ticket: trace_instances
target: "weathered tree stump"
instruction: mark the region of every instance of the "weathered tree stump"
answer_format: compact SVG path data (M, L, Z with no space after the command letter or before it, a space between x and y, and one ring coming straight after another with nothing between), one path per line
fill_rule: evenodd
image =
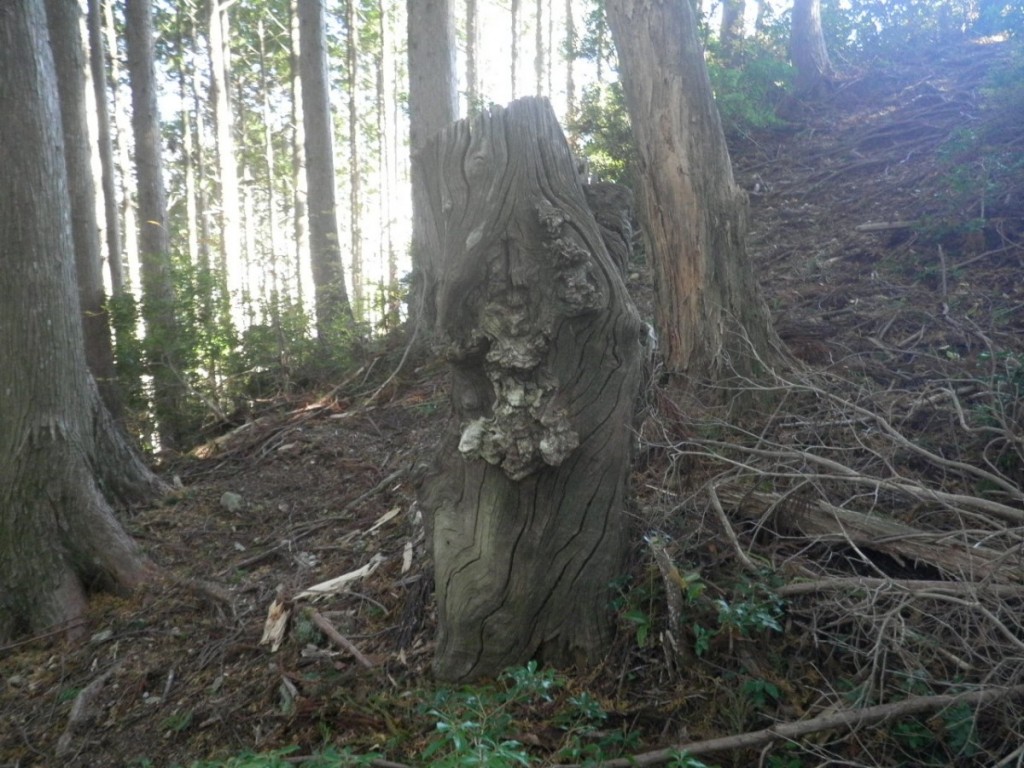
M607 648L611 627L609 583L622 572L626 547L624 497L631 452L631 428L647 335L586 202L564 137L547 100L528 98L452 126L425 146L418 156L426 189L417 190L430 204L422 224L432 249L424 262L425 299L435 341L451 368L453 419L436 462L421 484L421 502L431 519L439 629L434 671L441 679L458 680L494 675L508 666L536 658L558 665L591 663Z

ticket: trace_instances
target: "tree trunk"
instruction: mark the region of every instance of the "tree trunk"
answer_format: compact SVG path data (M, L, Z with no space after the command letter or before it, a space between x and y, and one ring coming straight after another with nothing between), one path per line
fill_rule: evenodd
M491 675L536 656L555 665L593 662L606 650L611 630L608 584L623 571L626 542L624 498L630 458L631 426L641 374L643 327L584 198L566 142L547 100L529 98L455 124L420 152L424 227L439 246L428 266L438 290L431 297L436 335L451 368L454 418L438 459L421 486L422 506L431 514L439 624L435 671L441 679L459 680Z
M427 201L419 197L426 188L425 181L419 178L423 168L415 161L418 151L436 134L454 122L458 113L455 71L455 31L450 0L408 0L407 9L409 92L409 142L412 158L411 173L413 217L411 252L413 279L410 304L411 316L418 332L429 331L434 325L433 304L424 298L434 289L428 282L427 264L436 257L435 251L438 245L421 225L427 218Z
M574 70L574 65L578 52L578 41L573 12L573 0L565 0L564 14L566 22L564 45L564 49L566 53L566 79L565 83L566 99L566 110L567 118L570 122L575 118L576 108L576 92Z
M292 155L293 209L295 292L298 307L304 311L306 307L306 275L311 272L312 260L309 238L307 200L307 178L302 96L299 18L297 0L290 0L289 6L290 18L290 77L289 90L291 97L291 122L292 128L291 143Z
M352 319L341 258L335 183L335 172L324 20L321 0L297 0L300 35L300 63L309 222L309 234L315 297L317 335L322 343L327 344L338 337L343 325Z
M144 297L143 312L147 333L146 346L150 373L153 379L153 406L162 445L173 449L183 443L187 424L184 414L185 389L177 346L179 342L174 281L168 226L166 195L163 179L161 131L154 66L154 33L150 0L127 0L125 7L128 68L132 94L132 124L135 147L135 160L141 226L139 235L141 283Z
M544 0L536 0L535 15L535 54L534 65L535 85L534 96L544 96L545 71L546 67L545 58L546 53L545 47L543 17L544 5Z
M618 54L625 98L640 160L641 207L655 279L659 341L669 371L719 382L737 375L750 375L764 363L774 362L775 339L766 305L761 299L745 247L747 200L735 183L721 123L712 93L692 4L675 0L607 0L606 11Z
M834 77L834 73L823 36L820 13L820 0L794 0L792 12L792 21L790 45L790 56L796 72L795 84L797 96L812 97L829 88Z
M85 58L81 38L81 10L75 0L46 0L46 9L57 79L63 133L65 137L64 151L69 187L77 280L82 317L86 358L105 404L112 413L118 414L121 409L102 271L102 255L96 211L95 189L86 106Z
M245 283L246 271L243 257L242 206L230 94L231 82L231 70L229 36L230 24L229 9L231 4L218 0L210 0L208 23L208 35L210 66L210 100L213 109L220 195L219 215L220 245L217 282L221 292L217 320L222 323L233 322L235 326L243 325L241 305Z
M125 101L122 83L124 79L121 56L111 53L110 57L111 75L109 81L111 89L109 103L114 126L114 137L117 162L117 177L121 180L122 196L119 207L123 220L123 257L122 262L124 283L135 288L139 287L139 267L138 194L136 176L131 162L129 137L132 133L131 110ZM107 51L113 52L118 50L117 22L115 18L115 3L111 1L104 4L104 34Z
M481 99L477 60L478 48L478 12L476 0L466 0L465 4L466 26L466 65L467 99L468 104L467 111L468 116L472 117L479 113L483 107Z
M361 163L359 142L358 81L359 16L356 0L346 0L346 70L348 95L349 205L350 276L353 290L354 314L357 319L364 320L367 307L364 292L364 272L361 223L362 214Z
M115 519L106 495L145 499L161 491L163 486L138 460L113 426L87 370L83 343L80 307L76 291L70 201L56 93L56 78L42 0L25 0L0 6L0 73L18 72L18 77L0 77L0 202L0 270L20 278L0 280L0 391L5 392L0 424L0 641L62 625L72 637L82 635L87 588L130 589L151 577L151 566Z
M90 68L97 112L98 143L105 216L105 234L112 296L118 297L123 293L125 281L117 198L115 183L113 143L111 137L106 70L99 0L88 0L88 28L90 59Z
M742 38L744 25L745 0L723 0L722 9L722 15L719 38L724 58L729 59L734 55L736 42Z
M519 24L520 0L511 0L510 12L511 16L510 23L511 38L510 57L511 93L513 99L517 97L519 54Z

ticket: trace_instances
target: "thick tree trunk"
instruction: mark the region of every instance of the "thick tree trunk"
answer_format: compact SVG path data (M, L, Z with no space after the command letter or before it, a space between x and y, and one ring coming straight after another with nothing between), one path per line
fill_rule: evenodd
M143 499L163 490L159 481L144 467L114 427L86 367L75 273L70 207L54 72L42 0L24 0L0 5L0 73L18 72L18 77L0 77L0 168L0 272L20 278L0 280L0 392L5 393L0 410L0 641L63 624L71 635L81 635L87 588L130 589L150 577L152 568L117 522L107 500L112 497Z
M81 11L76 0L47 0L46 7L51 39L60 43L52 46L57 75L63 133L65 137L64 154L68 175L78 290L83 319L86 359L96 381L105 404L112 413L120 413L121 399L118 392L109 319L102 273L102 254L96 215L95 182L92 172L92 158L86 108L85 58L81 38Z
M315 295L316 327L321 343L327 344L339 336L343 326L353 318L345 282L340 250L340 237L337 212L333 142L329 96L327 57L322 0L298 0L297 6L300 37L300 62L310 248Z
M822 30L820 12L820 0L793 0L790 52L790 57L796 71L795 87L798 95L808 97L817 94L830 86L835 74L827 50Z
M608 584L621 573L626 548L624 497L630 459L631 427L641 374L643 341L647 336L583 196L567 144L547 100L529 98L454 125L419 153L427 220L421 223L439 245L428 268L437 290L431 294L436 337L452 369L453 428L421 489L424 508L431 514L440 635L434 669L443 680L488 676L535 656L554 664L591 663L605 650L611 627Z
M655 281L660 346L669 370L699 379L723 381L737 375L752 375L762 363L774 361L775 337L745 249L747 197L735 183L718 111L715 105L692 4L675 0L607 0L606 12L618 53L626 101L640 162L640 213L648 236Z

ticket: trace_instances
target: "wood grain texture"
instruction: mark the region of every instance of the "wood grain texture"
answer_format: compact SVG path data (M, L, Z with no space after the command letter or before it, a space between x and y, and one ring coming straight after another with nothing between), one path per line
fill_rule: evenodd
M453 420L438 460L422 485L422 504L431 515L440 631L434 672L443 679L465 679L496 674L506 667L537 657L559 664L592 662L606 646L610 630L608 583L621 573L626 543L623 504L630 455L632 414L638 391L646 333L585 200L567 145L547 100L529 98L454 125L421 152L432 235L437 247L431 254L427 276L436 340L452 371Z

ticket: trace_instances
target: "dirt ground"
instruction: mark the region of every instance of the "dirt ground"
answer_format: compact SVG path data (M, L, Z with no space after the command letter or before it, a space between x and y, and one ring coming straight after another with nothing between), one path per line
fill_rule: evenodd
M0 766L171 766L296 745L295 761L327 745L346 746L412 765L435 733L435 720L422 707L436 688L429 675L434 630L430 578L413 484L417 466L431 457L447 412L445 375L438 365L409 367L380 405L363 406L369 387L357 378L330 394L280 402L247 425L160 469L182 488L163 504L126 515L127 526L167 576L130 601L97 594L90 609L91 638L72 648L56 637L36 637L0 649ZM750 250L781 337L807 368L884 389L923 390L932 380L962 380L986 364L994 350L1024 356L1024 191L989 203L982 213L968 192L959 222L950 210L949 142L959 130L982 125L985 74L1008 53L1007 44L971 45L864 74L850 73L818 104L785 104L786 126L730 138L738 181L750 194ZM720 736L806 715L818 699L802 691L827 689L843 662L837 650L813 646L794 623L770 637L730 638L720 660L671 670L658 643L640 644L635 622L624 620L613 648L601 668L569 679L565 696L588 690L610 715L608 727L632 734L622 750L638 752L690 739ZM685 484L670 488L666 455L651 450L635 472L636 582L649 577L650 561L640 536L679 510ZM259 642L273 600L369 565L370 573L309 606L365 656L361 661L326 638L308 613L297 610L277 653ZM736 572L723 532L692 518L684 540L692 563L711 584ZM743 711L727 681L739 667L784 691L771 712ZM543 711L516 713L524 740L543 760L557 744ZM847 749L850 764L870 764L871 735L863 735L861 757ZM777 544L740 530L770 561ZM1005 123L1020 153L1024 115ZM746 751L722 764L757 765L757 752Z

